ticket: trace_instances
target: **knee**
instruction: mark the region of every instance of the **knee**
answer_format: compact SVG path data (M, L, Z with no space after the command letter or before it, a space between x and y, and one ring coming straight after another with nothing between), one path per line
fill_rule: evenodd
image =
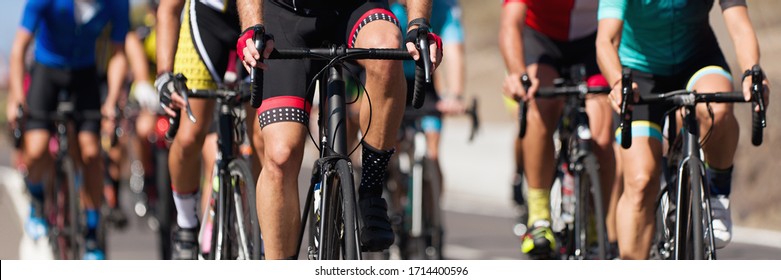
M184 155L195 155L200 154L204 141L205 135L199 135L196 133L181 133L185 131L180 131L176 136L174 140L174 145L181 149Z
M294 171L297 175L299 163L296 161L300 156L296 156L302 151L298 151L294 146L287 143L266 143L263 155L263 166L264 172L268 172L268 175L277 180L284 178L284 174L289 174Z
M397 74L401 76L402 63L400 61L390 60L366 60L364 63L364 67L368 76L370 76L374 79L381 79L390 80L392 75L388 74ZM361 42L361 47L372 48L391 48L395 49L401 46L400 36L398 32L384 32L386 33L375 32L363 38L365 41Z
M86 145L82 144L80 148L81 159L85 166L92 166L94 169L94 165L101 163L101 154L99 146L97 143L87 143Z
M711 104L711 109L713 116L713 126L718 127L728 123L737 122L736 118L735 118L732 104Z
M659 177L648 174L634 174L630 175L624 174L624 197L628 200L630 204L638 208L642 208L651 204L652 204L655 199L655 195L652 194L651 190L659 185Z
M25 141L23 153L23 157L25 165L30 166L40 162L45 159L46 156L48 156L49 150L48 141L39 141L32 139Z

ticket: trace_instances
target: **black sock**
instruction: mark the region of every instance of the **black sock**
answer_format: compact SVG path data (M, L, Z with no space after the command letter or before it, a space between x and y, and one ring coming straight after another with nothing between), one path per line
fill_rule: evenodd
M363 199L367 197L379 197L382 195L383 189L387 175L387 168L389 161L395 150L383 151L375 148L364 142L362 144L362 165L363 167L361 180L359 190L358 190L360 199Z
M733 168L732 166L727 169L723 170L712 168L714 167L706 166L706 178L710 187L711 196L720 195L728 196L731 192L731 188L732 172Z

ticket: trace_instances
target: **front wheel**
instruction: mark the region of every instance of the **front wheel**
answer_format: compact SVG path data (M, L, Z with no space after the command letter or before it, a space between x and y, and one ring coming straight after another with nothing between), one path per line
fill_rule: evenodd
M248 164L243 159L234 159L228 165L226 170L220 172L219 189L212 190L216 193L216 201L211 248L209 257L213 259L260 259L262 245L260 239L260 232L256 209L255 188L255 183Z

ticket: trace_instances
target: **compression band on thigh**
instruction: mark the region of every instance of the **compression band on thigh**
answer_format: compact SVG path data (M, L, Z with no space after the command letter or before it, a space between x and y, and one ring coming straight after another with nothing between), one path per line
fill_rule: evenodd
M421 118L421 128L424 132L428 133L430 132L434 132L439 133L442 129L442 123L441 118L434 116L425 116Z
M649 137L657 140L663 142L661 127L657 124L649 121L632 121L632 138L643 137ZM621 128L617 128L615 134L616 143L620 145L621 143Z
M723 67L717 66L712 65L704 67L696 72L688 81L686 86L686 90L691 91L698 80L706 75L715 74L721 75L728 79L731 83L733 81L732 77L729 72L722 68Z
M376 8L370 10L365 13L357 20L350 33L348 39L348 48L353 48L356 41L359 31L369 23L376 20L382 20L390 22L400 28L399 22L395 15L390 11L386 9L380 8Z
M309 120L309 113L311 109L311 103L305 101L304 98L292 96L279 96L277 97L272 97L264 100L261 106L257 111L261 129L270 124L278 122L296 122L307 125Z

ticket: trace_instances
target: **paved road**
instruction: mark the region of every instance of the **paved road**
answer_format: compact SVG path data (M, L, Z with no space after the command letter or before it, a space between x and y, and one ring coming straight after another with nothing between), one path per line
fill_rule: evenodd
M446 123L444 139L453 139L445 142L442 154L446 179L448 183L444 206L445 210L446 232L444 254L449 259L522 259L518 238L513 235L511 228L514 223L509 193L510 163L509 156L497 147L509 147L512 130L509 124L486 125L480 137L470 144L466 142L467 131L460 126L460 120ZM8 167L9 150L0 142L0 221L0 237L0 259L45 259L51 257L44 242L34 243L23 234L21 224L28 210L19 175ZM734 232L735 242L719 252L719 259L781 259L781 233L737 227ZM109 237L109 257L113 259L156 259L156 237L144 222L131 216L129 227L121 231L111 231ZM123 206L129 214L129 195L124 195ZM302 170L302 180L308 174L309 170Z

